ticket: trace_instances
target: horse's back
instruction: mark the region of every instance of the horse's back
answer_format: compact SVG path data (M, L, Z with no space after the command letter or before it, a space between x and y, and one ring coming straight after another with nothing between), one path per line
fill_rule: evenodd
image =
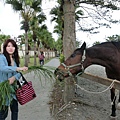
M116 47L119 51L120 49L120 42L110 41L112 42L103 42L99 44L92 46L95 47L106 47L107 49L107 47L111 48L115 48Z

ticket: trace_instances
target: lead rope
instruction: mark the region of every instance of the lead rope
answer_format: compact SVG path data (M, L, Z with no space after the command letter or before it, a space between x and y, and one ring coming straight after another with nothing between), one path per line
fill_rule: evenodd
M76 88L79 88L84 91L91 94L100 94L105 92L111 89L114 85L114 82L117 80L113 80L113 81L108 88L102 91L98 92L93 92L86 90L77 84L74 84L78 87ZM111 105L114 105L114 102L118 94L118 92L117 92L114 97L113 102L112 100Z
M83 92L84 91L88 93L95 94L100 94L105 92L109 90L114 86L114 82L118 80L113 80L111 84L109 85L111 86L106 87L108 88L104 90L99 92L92 92L87 90L76 83L74 84L78 87L76 88L80 88ZM78 76L77 75L77 77L78 77ZM114 99L115 99L115 98L114 97Z
M114 85L115 81L116 81L118 80L113 80L109 87L106 87L108 88L104 90L99 92L92 92L84 89L84 88L79 85L75 83L75 84L77 87L78 88L82 89L81 90L91 94L100 94L105 92L111 89L112 89L112 88ZM115 95L113 101L112 100L111 105L113 105L118 93L119 92L115 93ZM76 77L77 79L78 75L82 74L83 73L79 73Z

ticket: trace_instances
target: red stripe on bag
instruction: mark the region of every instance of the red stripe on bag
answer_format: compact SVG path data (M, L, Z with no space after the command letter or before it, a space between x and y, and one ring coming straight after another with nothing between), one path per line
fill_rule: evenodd
M16 94L18 101L21 105L23 105L28 102L34 99L36 96L35 92L32 86L32 82L30 81L28 82L26 82L28 83L22 86L22 87L17 89Z

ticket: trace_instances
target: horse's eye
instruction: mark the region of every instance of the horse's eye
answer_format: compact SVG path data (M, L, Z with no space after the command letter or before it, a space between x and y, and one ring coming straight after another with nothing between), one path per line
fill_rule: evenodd
M75 57L75 54L72 54L71 57Z

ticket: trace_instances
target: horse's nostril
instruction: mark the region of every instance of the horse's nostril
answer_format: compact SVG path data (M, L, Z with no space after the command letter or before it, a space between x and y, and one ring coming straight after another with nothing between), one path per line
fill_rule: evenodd
M60 81L61 82L62 81L61 76L62 75L56 75L56 79Z
M56 70L55 68L54 74L57 75L58 67Z

